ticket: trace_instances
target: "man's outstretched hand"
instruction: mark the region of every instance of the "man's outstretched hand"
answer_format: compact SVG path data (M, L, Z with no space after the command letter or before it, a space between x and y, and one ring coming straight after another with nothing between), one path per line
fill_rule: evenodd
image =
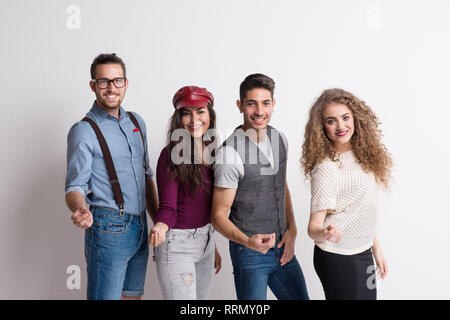
M80 208L73 213L71 217L72 220L74 225L81 228L90 228L93 223L93 216L89 209L85 208Z

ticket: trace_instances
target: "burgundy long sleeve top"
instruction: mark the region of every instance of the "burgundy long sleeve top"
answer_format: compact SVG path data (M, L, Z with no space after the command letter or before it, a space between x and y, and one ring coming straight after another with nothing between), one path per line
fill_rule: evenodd
M167 164L168 151L165 147L161 152L157 166L157 185L159 197L159 207L155 222L162 222L168 225L169 229L190 229L202 227L211 222L210 217L212 203L213 183L213 172L212 168L204 165L202 167L207 188L198 187L193 197L191 196L187 187L180 185L178 179L170 179Z

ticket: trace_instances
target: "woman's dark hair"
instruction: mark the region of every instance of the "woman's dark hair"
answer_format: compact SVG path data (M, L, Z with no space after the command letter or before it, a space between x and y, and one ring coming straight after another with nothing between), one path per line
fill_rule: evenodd
M175 110L169 122L169 127L167 135L167 145L166 147L168 155L167 160L167 167L170 179L177 179L182 187L188 186L187 187L191 196L193 196L199 186L203 187L205 190L209 190L204 179L202 164L195 164L194 157L195 154L194 149L195 148L194 139L189 135L190 139L191 155L190 163L173 164L171 157L172 151L175 146L181 142L179 141L172 141L172 133L177 129L184 129L182 122L183 108ZM209 113L210 123L209 129L215 128L216 120L216 115L212 106L209 103L207 107ZM201 137L202 141L207 145L212 141L203 141L203 137ZM184 156L181 153L180 156Z

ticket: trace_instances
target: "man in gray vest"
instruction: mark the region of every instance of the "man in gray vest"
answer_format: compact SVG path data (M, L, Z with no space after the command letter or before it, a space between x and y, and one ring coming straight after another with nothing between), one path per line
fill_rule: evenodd
M284 136L274 128L268 125L275 105L273 97L275 83L271 78L262 74L253 74L246 77L240 86L240 99L236 103L243 116L243 122L217 151L214 168L215 182L211 219L215 229L230 240L230 255L232 260L236 292L238 300L266 300L268 286L278 299L309 299L302 270L294 254L295 239L297 232L289 190L286 182L287 142Z

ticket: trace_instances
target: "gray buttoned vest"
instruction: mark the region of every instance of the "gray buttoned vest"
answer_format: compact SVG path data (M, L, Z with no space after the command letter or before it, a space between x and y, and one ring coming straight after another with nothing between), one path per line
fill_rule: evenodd
M236 194L229 217L232 222L244 233L249 237L255 234L264 234L275 233L278 241L286 230L285 200L286 166L287 157L286 150L282 137L275 128L268 126L267 131L273 155L274 168L272 168L267 158L251 140L246 136L235 133L242 127L238 127L235 131L223 144L236 150L242 161L244 166L244 177L239 181Z

